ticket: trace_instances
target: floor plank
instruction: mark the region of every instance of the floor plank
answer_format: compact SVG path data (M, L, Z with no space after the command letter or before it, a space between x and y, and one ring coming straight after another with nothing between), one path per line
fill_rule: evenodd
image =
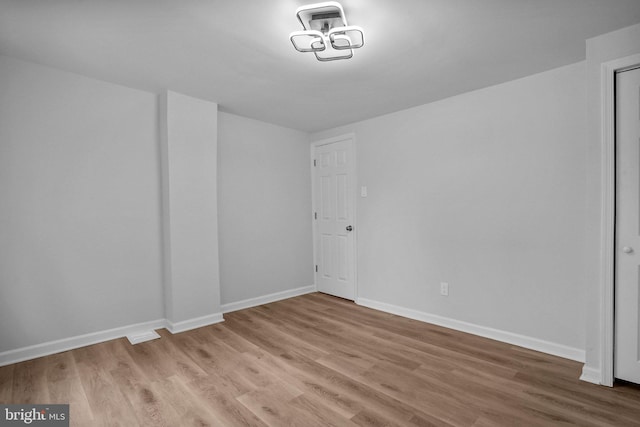
M226 314L222 323L174 335L165 330L158 331L162 338L133 346L124 338L0 368L0 403L71 403L71 425L78 426L367 426L594 426L640 426L640 386L618 384L612 389L578 381L582 364L503 343L361 307L340 298L315 293Z

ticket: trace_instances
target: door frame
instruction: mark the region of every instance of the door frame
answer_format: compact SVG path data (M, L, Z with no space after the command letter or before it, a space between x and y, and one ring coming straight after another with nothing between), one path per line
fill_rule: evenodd
M312 197L311 212L312 226L313 248L314 286L317 292L317 272L314 265L318 265L317 241L319 236L314 215L316 211L316 182L314 162L315 149L320 146L346 140L351 140L353 158L354 186L352 194L353 218L353 251L352 255L353 263L353 270L354 302L358 304L358 284L357 239L359 228L357 222L357 186L358 178L356 137L355 133L348 133L337 136L310 142L310 162L312 191L311 192Z
M638 67L640 63L640 53L601 64L601 197L600 268L601 273L600 282L599 304L600 308L600 332L599 336L600 352L600 384L611 387L614 381L614 335L615 331L614 310L615 275L615 214L616 180L615 157L616 153L615 136L616 132L615 111L615 73Z

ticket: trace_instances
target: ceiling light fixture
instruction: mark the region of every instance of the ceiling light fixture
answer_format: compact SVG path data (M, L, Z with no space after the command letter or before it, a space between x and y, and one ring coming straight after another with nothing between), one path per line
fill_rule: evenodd
M290 34L290 39L296 50L300 52L313 52L318 60L322 62L352 58L354 49L364 46L364 35L361 27L348 25L342 6L338 2L330 1L299 7L295 12L304 30L300 31L295 31Z

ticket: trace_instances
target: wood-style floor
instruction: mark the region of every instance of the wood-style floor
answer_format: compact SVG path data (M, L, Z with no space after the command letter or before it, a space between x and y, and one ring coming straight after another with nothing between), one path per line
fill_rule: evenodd
M620 426L640 425L640 388L622 384L610 389L578 381L581 364L517 347L364 308L344 300L316 293L224 315L226 322L174 335L162 330L161 339L132 346L124 338L0 368L0 403L71 403L71 425L148 426L365 426L535 426L539 425Z

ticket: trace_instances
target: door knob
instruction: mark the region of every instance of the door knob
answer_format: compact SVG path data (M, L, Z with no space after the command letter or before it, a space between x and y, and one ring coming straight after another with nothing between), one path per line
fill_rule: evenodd
M353 227L350 225L346 227L346 231L350 231L349 232L353 230Z
M632 247L628 247L627 246L623 247L623 252L628 254L633 252L633 248Z

